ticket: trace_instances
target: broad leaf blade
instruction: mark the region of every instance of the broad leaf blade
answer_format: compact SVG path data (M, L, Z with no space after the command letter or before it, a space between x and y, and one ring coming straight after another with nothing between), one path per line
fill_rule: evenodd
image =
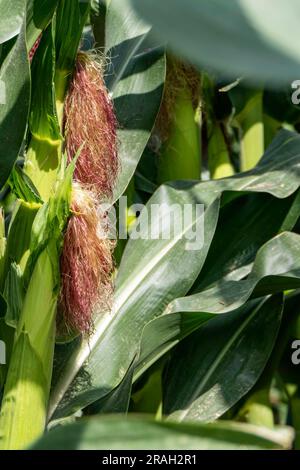
M176 420L212 421L217 419L235 404L254 386L262 372L268 360L276 340L281 320L283 303L282 296L278 295L253 307L253 301L248 307L230 314L219 316L205 325L182 342L174 351L164 382L164 413Z
M135 380L156 361L164 354L186 337L207 322L217 316L228 314L244 306L251 296L256 298L262 296L281 292L287 289L300 288L300 236L292 233L284 233L267 242L258 252L252 271L247 279L236 281L222 279L212 287L196 294L176 299L168 305L163 315L151 321L144 329L140 349L140 356L137 362L135 374ZM273 258L278 262L277 271L274 270L272 264L264 261Z
M15 1L0 0L0 44L4 43L15 36L19 33L21 28L24 15L25 5L25 0L13 0Z
M24 25L15 44L3 63L0 72L0 189L6 181L18 156L25 134L30 103L30 75L28 59L25 36L25 29Z
M214 283L225 277L232 280L240 280L249 273L258 250L262 245L282 231L292 231L300 214L300 195L299 191L289 197L282 199L276 199L270 195L254 194L245 195L234 200L224 206L221 211L216 231L207 259L198 279L193 287L192 292L196 293L205 289Z
M87 420L83 420L75 424L59 427L48 433L31 448L37 450L73 450L122 449L126 450L149 449L172 449L195 449L199 450L214 449L240 449L275 449L290 448L292 444L293 432L288 428L280 428L273 430L242 424L227 422L205 425L201 424L157 422L136 417L131 417L127 419L110 416L112 417L91 418Z

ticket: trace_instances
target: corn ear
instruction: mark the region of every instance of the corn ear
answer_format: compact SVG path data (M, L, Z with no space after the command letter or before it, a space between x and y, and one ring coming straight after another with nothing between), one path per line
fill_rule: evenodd
M159 182L181 179L199 179L201 172L201 158L200 131L198 126L190 92L189 90L184 89L179 92L174 108L174 119L170 127L169 137L161 152L158 165L158 176Z
M36 203L28 203L22 200L17 200L9 227L7 241L7 246L5 260L5 277L7 274L11 263L15 263L19 265L22 272L24 272L30 252L30 245L32 226L35 218L40 207L40 204Z
M50 387L54 345L55 329L55 317L57 297L56 288L56 276L54 271L59 268L52 263L57 256L54 247L50 245L41 253L36 264L29 284L15 337L11 361L9 367L0 417L0 449L22 449L43 432L46 423L47 405ZM43 289L40 288L41 278L43 282Z

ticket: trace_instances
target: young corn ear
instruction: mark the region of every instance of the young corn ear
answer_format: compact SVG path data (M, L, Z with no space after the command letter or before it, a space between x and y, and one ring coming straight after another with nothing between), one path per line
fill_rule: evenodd
M200 129L198 116L200 112L200 82L199 73L191 66L169 56L167 63L167 74L163 99L158 117L155 125L154 135L160 143L158 165L158 181L162 183L169 180L184 179L199 179L201 171L201 152Z
M111 198L119 167L117 152L116 120L111 100L104 84L102 62L93 54L78 53L76 67L64 107L65 117L64 126L66 151L70 162L78 150L82 146L81 152L76 164L74 179L91 190L101 199Z
M192 110L195 112L199 105L200 97L200 75L192 66L169 55L167 57L167 67L165 87L160 110L157 118L154 132L159 136L160 140L164 143L169 139L173 124L176 119L176 105L178 98L184 96L186 101L190 104Z
M52 266L55 258L50 250L54 250L52 241L51 247L47 247L40 255L35 266L27 291L15 336L14 345L4 392L0 416L0 450L23 449L43 432L46 422L46 416L51 377L54 345L56 301L55 288L55 275L56 267ZM43 279L43 287L39 288L41 279Z
M76 153L80 150L76 163L74 173L73 194L71 208L73 214L68 222L60 264L61 272L61 289L59 306L58 329L61 333L73 331L83 333L91 331L94 310L109 309L112 292L111 276L113 268L112 250L114 245L105 235L105 219L99 208L99 203L112 197L119 166L117 151L116 120L112 104L103 80L102 64L95 55L78 53L76 66L64 107L64 123L65 145L68 161L72 161Z
M113 242L102 235L105 231L105 219L98 209L97 200L94 193L86 189L81 188L78 183L74 183L71 207L73 214L68 223L64 239L63 249L60 262L61 280L61 291L59 303L58 329L59 333L69 332L87 332L91 330L93 312L97 309L109 310L112 291L111 275L113 268L113 260L112 256Z

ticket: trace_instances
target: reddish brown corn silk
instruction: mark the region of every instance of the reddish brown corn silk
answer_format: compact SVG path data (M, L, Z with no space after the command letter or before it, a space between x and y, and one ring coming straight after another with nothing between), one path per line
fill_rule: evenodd
M59 329L63 330L67 329L80 332L86 332L90 330L92 325L92 316L95 310L109 310L112 291L111 275L113 268L112 250L113 246L112 241L106 238L101 238L101 234L105 229L105 220L97 209L97 204L94 194L74 183L72 207L73 214L68 222L61 259L61 284L60 307L61 315Z
M76 68L65 104L65 137L66 149L69 161L73 159L77 151L83 146L78 159L74 175L74 179L95 192L99 198L104 199L111 196L114 188L118 170L116 127L116 120L112 104L103 80L102 65L98 59L92 55L80 53L77 59Z
M29 53L29 59L31 63L32 61L32 60L39 46L42 36L43 35L40 35L35 42Z
M61 313L58 320L58 328L62 331L69 330L81 332L89 332L93 324L94 312L109 310L112 296L112 282L113 260L112 255L113 243L107 237L103 237L105 220L100 210L100 203L111 198L116 181L118 170L116 127L116 120L112 104L104 83L101 63L94 55L78 53L76 67L65 102L64 111L64 128L66 153L70 162L80 150L74 171L73 194L71 208L73 212L67 226L61 260L61 292L59 309Z

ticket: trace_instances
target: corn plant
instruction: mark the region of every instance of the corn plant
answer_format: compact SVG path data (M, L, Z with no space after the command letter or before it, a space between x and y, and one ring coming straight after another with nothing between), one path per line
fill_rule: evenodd
M277 1L133 0L0 0L0 343L6 359L0 362L0 449L282 449L299 448L300 383L299 378L300 251L299 104L292 96L300 64L297 48L299 4L294 0L285 5ZM277 4L266 32L264 17ZM116 236L111 236L112 213L117 226ZM178 217L188 206L189 217Z

